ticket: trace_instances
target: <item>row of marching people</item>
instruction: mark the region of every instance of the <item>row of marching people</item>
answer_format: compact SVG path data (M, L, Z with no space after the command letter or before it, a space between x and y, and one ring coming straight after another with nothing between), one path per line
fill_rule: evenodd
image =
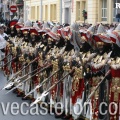
M119 75L120 67L120 32L120 24L116 27L112 26L109 30L105 25L101 24L97 25L90 25L87 29L86 26L81 26L76 23L70 25L63 26L59 24L54 25L49 22L42 22L44 23L37 22L32 25L32 22L28 20L23 25L22 18L18 20L12 20L10 23L10 34L5 41L5 46L0 50L4 53L5 57L1 59L1 68L5 75L8 79L7 84L1 90L7 89L8 93L12 91L17 94L17 97L22 97L23 100L29 99L31 102L31 106L35 104L47 103L47 108L48 110L52 109L56 118L75 120L119 120L119 111L120 89L120 73ZM62 108L56 108L57 103L62 103ZM83 106L87 101L91 106L87 105L85 109ZM110 107L109 106L112 102L114 105ZM116 111L115 104L118 108ZM55 109L57 109L58 113L55 112ZM82 104L81 109L79 104ZM3 29L3 25L0 28Z

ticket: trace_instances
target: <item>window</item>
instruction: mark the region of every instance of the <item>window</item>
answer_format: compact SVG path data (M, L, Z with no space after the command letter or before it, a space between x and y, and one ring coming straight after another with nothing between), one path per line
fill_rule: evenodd
M86 10L86 2L84 1L82 1L83 8Z
M77 21L80 20L80 2L78 0L76 3L76 19Z
M57 13L56 10L57 12L57 7L55 3L54 6L54 20L58 19L57 18Z
M82 11L85 10L86 10L86 1L77 1L76 4L76 20L79 21L79 20L81 21L85 20L83 19L83 15Z
M107 21L107 0L102 0L102 21Z
M48 18L48 5L45 5L45 19L47 22Z
M35 6L32 6L31 9L31 19L35 19Z
M86 2L84 1L82 1L82 8L81 15L82 13L81 17L82 16L81 20L83 21L84 20L82 11L85 10L86 10Z
M50 17L51 21L56 21L57 17L57 5L55 4L51 4L50 7Z
M37 6L37 20L41 19L40 18L40 8L41 7Z
M42 19L45 20L44 17L44 13L45 15L44 10L44 5L42 5Z

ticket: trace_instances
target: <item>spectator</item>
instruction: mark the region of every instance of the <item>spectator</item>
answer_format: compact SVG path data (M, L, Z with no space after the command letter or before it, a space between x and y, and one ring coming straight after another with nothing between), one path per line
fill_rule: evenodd
M3 31L5 31L5 27L2 23L1 27L0 34L4 39L5 40L7 41L9 39L8 35Z
M4 39L2 35L3 31L3 27L0 26L0 50L6 47L6 43L7 43L5 39Z
M116 16L117 23L118 22L120 22L120 14L119 12Z

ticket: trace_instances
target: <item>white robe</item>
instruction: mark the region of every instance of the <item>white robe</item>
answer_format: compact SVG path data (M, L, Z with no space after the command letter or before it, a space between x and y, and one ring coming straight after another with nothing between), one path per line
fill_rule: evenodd
M7 43L4 38L0 35L0 49L1 49L5 48ZM4 58L5 56L5 55L1 50L0 52L0 60ZM0 64L2 65L2 61Z
M2 49L6 47L7 42L6 41L2 36L1 34L0 36L0 49Z

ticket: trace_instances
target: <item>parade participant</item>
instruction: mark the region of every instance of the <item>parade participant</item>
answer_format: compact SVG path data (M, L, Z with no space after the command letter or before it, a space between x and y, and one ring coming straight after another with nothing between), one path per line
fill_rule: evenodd
M70 81L68 82L67 83L69 87L69 95L71 96L68 96L68 93L65 95L68 102L69 100L69 103L72 102L71 104L72 105L68 107L67 110L68 114L67 112L67 116L64 116L63 119L66 119L71 118L71 120L73 116L74 119L78 117L79 116L75 115L73 111L73 107L74 107L77 112L77 109L75 105L76 102L78 102L82 103L83 101L84 85L83 70L83 69L81 66L80 68L74 67L76 68L75 71L75 72L72 78L70 79L72 80L66 79ZM76 23L75 23L71 25L71 30L70 28L71 34L71 36L69 40L72 45L74 46L75 52L75 53L74 52L69 56L73 56L73 53L74 55L78 50L79 53L79 51L83 52L83 55L81 56L84 56L83 60L85 63L84 59L89 59L90 55L90 52L85 58L84 54L86 54L91 48L91 47L84 39L83 41L85 42L82 42L82 40L81 36L79 32L79 25ZM74 63L77 60L77 62L76 63L81 65L81 60L75 55L74 58L75 56L79 59L78 60L77 59L75 61L72 57L71 59L73 59ZM91 59L94 55L92 53ZM87 47L85 44L83 43L87 43ZM78 71L80 72L78 75ZM68 89L68 87L65 88ZM72 116L70 114L71 112ZM67 87L66 83L65 84ZM76 85L76 90L75 88ZM71 109L72 111L70 111ZM87 57L89 58L86 58ZM71 81L73 82L70 82Z
M55 43L55 46L59 48L64 47L65 47L65 36L64 39L61 32L63 28L62 28L60 25L57 29L56 35L61 39L59 41L58 39Z
M53 75L51 80L52 82L51 86L55 84L54 83L58 82L61 78L63 75L64 77L63 70L64 61L65 53L64 55L65 49L65 47L62 48L57 51L56 50L55 56L51 56L54 58L52 61L53 66L52 73L56 72L54 71L59 71L54 75ZM61 82L57 84L50 92L51 97L50 99L50 103L51 103L53 107L53 111L54 109L57 110L58 113L54 112L55 118L59 118L64 114L59 114L61 111L61 109L56 108L56 103L58 103L58 102L63 104L63 82Z
M35 60L37 60L37 59L35 59L35 57L34 57L34 50L32 51L33 48L31 47L29 48L29 46L27 46L27 44L24 44L24 45L20 46L20 51L18 51L19 50L19 47L17 47L17 51L18 51L17 54L20 54L18 52L21 52L21 55L19 57L18 61L15 61L13 62L15 64L17 62L16 66L17 66L17 72L18 74L15 74L16 77L17 77L18 80L16 80L15 78L10 80L9 82L11 81L13 81L13 83L15 87L19 89L17 93L18 94L17 96L19 97L23 97L22 99L24 99L25 100L24 97L29 92L30 86L32 85L30 83L31 83L32 79L26 82L23 83L20 87L18 86L18 87L16 87L20 83L16 81L19 81L20 78L23 76L23 79L26 79L27 75L29 73L29 77L31 76L31 73L30 72L32 72L35 69L33 68L33 62L35 62ZM32 60L34 60L32 61ZM29 49L28 48L29 48ZM15 67L16 68L16 67ZM32 70L33 69L33 70ZM13 75L14 76L14 75ZM26 76L26 77L25 77ZM9 83L8 84L9 84Z
M40 83L41 80L42 82L41 77L45 76L44 75L40 73L40 74L36 74L37 71L39 73L40 69L45 66L43 65L45 64L41 64L41 62L43 62L42 56L39 54L39 50L36 49L38 48L30 46L28 52L27 54L26 52L27 59L27 61L26 59L27 64L30 64L27 62L29 62L35 59L36 58L37 58L39 59L35 61L25 69L27 69L27 72L24 73L26 74L30 72L32 72L30 75L29 76L30 80L24 83L25 87L24 86L25 95L30 92L30 90L34 89L34 87ZM37 91L34 92L34 93L29 96L24 98L24 97L21 99L25 100L29 98L31 99L31 101L32 103L35 99L36 98L40 95L40 92L38 88ZM40 51L41 53L44 51ZM33 72L31 71L35 71ZM34 75L35 74L37 75Z
M57 81L58 77L58 74L57 74L53 76L52 77L52 81L57 80L55 83L48 88L46 88L48 89L44 91L40 97L36 99L34 103L31 104L31 106L39 102L40 100L41 102L41 99L49 94L50 91L51 98L49 99L52 99L53 105L54 108L56 106L54 106L57 101L59 98L56 98L60 96L58 95L57 97L56 92L55 90L59 89L57 87L60 82L61 84L61 80L65 80L63 79L68 76L72 71L71 72L67 74L58 80ZM59 68L60 67L61 68L62 67L62 63L63 63L60 59L60 62L58 57L58 60L53 61L52 63L54 64L52 64L53 66L53 72L56 68L57 70L57 66ZM53 63L54 62L56 62L56 64ZM62 92L63 91L59 92L62 93ZM45 94L46 93L48 94Z
M33 27L37 27L38 29L42 29L42 22L40 21L36 21L36 22L33 26Z
M41 30L37 31L39 32L39 36L41 41L43 45L47 46L47 39L45 37L46 33L49 32L50 32L50 27L48 23L46 22L44 22L42 26L43 26Z
M58 33L59 37L61 35L63 40L65 41L63 41L65 44L64 52L65 50L67 54L68 52L68 56L73 54L70 54L71 52L74 53L70 50L74 50L73 49L74 46L72 45L69 36L70 38L70 27L69 26L64 28L60 30L59 31L59 35ZM62 96L61 100L62 98L62 103L64 107L65 105L65 101L66 97L64 97L68 94L64 94L68 91L64 91L65 89L68 89L71 87L69 85L71 85L65 81L68 80L68 77L64 78L66 79L62 86L65 86L63 87L63 91L65 92L63 92ZM65 107L64 109L64 112L60 115L55 114L55 117L58 118L62 117L64 119L72 117L70 116L72 115L68 115L69 114L69 110L68 109L70 108L67 108L68 111L66 111ZM64 71L63 77L64 75L65 74L69 72L70 71L66 71L66 68ZM69 103L70 97L68 96L67 98ZM68 85L69 86L69 88L68 87L66 88L64 87ZM66 117L65 112L67 112L66 115L67 113L67 116ZM71 61L68 61L68 65L69 63ZM65 55L63 58L64 60ZM68 59L70 59L69 56ZM68 107L70 107L69 105ZM67 66L66 67L67 69Z
M92 37L94 33L95 35L96 31L96 25L91 25L89 28L84 30L85 29L80 29L80 32L81 36L84 40L87 45L88 43L88 47L90 45L91 46L93 46L91 47L95 49L95 42ZM88 48L89 50L89 47ZM86 47L86 49L87 49L87 48Z
M16 31L15 26L18 21L17 17L16 16L10 21L9 25L10 29L10 33L11 37L15 37L17 32Z
M48 25L49 25L51 30L53 29L51 28L53 28L55 23L53 21L51 22L52 21L47 21Z
M47 77L49 77L50 73L51 70L48 68L46 69ZM55 56L51 56L50 58L49 52L48 55L45 57L47 57L47 61L50 60L48 63L48 65L51 60L49 59L52 57L56 57ZM45 85L49 86L47 88L49 87L50 87L48 83L48 85L47 84L48 82L43 86L42 90L43 89L44 91L45 89L46 91L46 87L43 87L45 86L47 86ZM40 79L40 82L42 82L41 76L39 79ZM44 79L46 75L43 75L43 77ZM54 53L52 52L51 50L50 54ZM42 62L41 60L40 64ZM53 66L55 65L56 66L54 63ZM54 70L51 71L54 72ZM51 80L56 80L54 79L53 79ZM52 92L54 90L53 88ZM53 93L49 94L52 95L52 94ZM55 62L57 62L56 60ZM56 87L55 89L57 89ZM58 97L57 95L56 97ZM62 53L61 52L61 54L62 54ZM61 64L60 65L61 67ZM54 77L55 77L55 76L54 75ZM53 78L53 77L52 76L52 78ZM50 80L50 82L51 82L51 81ZM51 85L52 84L50 84L50 85ZM38 90L38 89L37 88L37 90ZM41 90L40 89L40 91L41 91ZM39 93L39 95L40 95L40 94ZM43 101L44 101L44 100L43 99ZM48 103L48 100L47 101Z
M6 52L8 48L8 54L7 52L8 56L7 54L8 58L7 56L7 62L3 67L7 68L6 69L5 73L8 73L6 74L9 78L10 74L13 75L15 73L16 73L17 66L16 65L16 64L18 60L18 56L21 54L18 47L18 44L12 44L12 45L11 47L9 43L7 47L6 48Z
M111 51L111 40L109 36L107 34L105 30L103 25L101 24L100 24L97 31L97 34L95 34L94 33L93 38L96 42L97 49L97 53L98 55L91 60L90 66L91 70L88 72L90 73L90 71L92 72L91 86L90 89L91 92L94 91L95 88L98 84L100 80L102 80L103 77L109 69L108 65L107 64L108 61L110 57ZM99 106L102 102L106 102L106 104L108 100L107 96L108 98L108 89L109 89L108 87L109 81L105 79L101 85L100 86L92 97L91 99L92 109L92 116L88 116L89 119L105 119L103 118L107 117L108 113L107 113L104 115L103 116L99 110ZM104 104L101 108L101 111L104 112L105 108Z
M38 61L34 61L32 64L28 65L30 64L29 63L34 60L36 56L35 55L34 50L35 52L35 47L34 49L31 45L30 47L28 46L27 45L28 50L27 48L26 52L24 56L25 56L25 62L26 62L25 66L29 65L30 66L26 67L25 69L25 73L23 74L27 75L26 74L31 72L35 70L37 66L36 67L36 62ZM24 93L25 93L22 99L23 100L29 99L33 101L34 100L34 96L33 95L27 96L29 97L24 98L26 94L30 91L30 87L32 90L33 86L34 83L32 82L34 81L34 77L31 78L27 81L24 83ZM30 73L32 74L28 75L28 77L29 77L33 76L31 75L35 73Z
M19 40L22 36L21 28L24 26L23 22L24 24L23 19L22 17L21 17L16 24L15 27L17 31L17 37L19 38L15 38Z
M120 96L119 98L120 94L120 79L119 81L120 75L119 76L120 66L120 52L119 54L120 46L119 37L120 37L119 33L120 29L120 23L115 29L115 30L110 33L109 34L111 38L112 42L112 51L109 62L108 62L110 66L111 72L111 80L109 86L109 104L113 102L117 107L117 109L114 108L116 107L112 106L111 107L110 109L111 111L110 116L110 120L119 120L120 117L119 112L119 106ZM116 113L113 116L111 113L115 113L114 112ZM114 111L116 110L116 112Z
M15 16L11 22L10 21L11 29L11 36L8 40L8 44L9 43L7 46L5 52L6 50L5 56L9 55L11 50L12 50L12 46L16 47L18 50L18 47L19 43L17 43L21 41L17 41L17 39L15 35L17 35L17 31L15 30L17 30L20 31L18 30L21 26L18 26L23 22L21 17L19 20L19 22L16 18ZM15 57L11 56L13 57L9 56L6 58L10 60L8 60L9 62L12 58L16 57L14 56ZM13 63L11 64L17 64L12 61L13 62L9 63L9 64ZM11 72L12 74L15 73L15 72L12 73L12 70ZM14 66L16 65L11 65ZM19 35L19 34L18 33L18 35ZM11 37L12 37L12 38L11 39ZM16 38L13 38L14 37ZM13 71L14 71L14 70L13 69ZM17 28L17 29L16 29L16 28Z
M56 47L56 41L58 43L60 39L60 38L57 34L58 27L56 26L54 26L51 31L46 33L45 37L47 38L48 43L44 54L48 53L51 49L51 48L55 50L55 52L58 52L57 49L59 50L61 49ZM57 95L58 93L59 95L59 89L62 89L58 87L61 87L59 85L53 89L50 94L50 98L52 102L53 100L55 104L56 99L55 101L55 96L53 94L53 90L55 95L55 91ZM56 66L56 68L55 70L54 65L57 64L58 64L58 59L56 55L51 57L55 58L53 59L57 59L52 63L54 64L53 67L52 72L55 72L56 69L58 69L57 67L59 66ZM55 84L53 83L59 79L58 76L61 74L59 73L55 73L57 74L53 76L51 80L52 81L55 81L53 82L51 82L50 86L51 85ZM57 98L59 96L58 94Z
M10 35L10 30L9 25L10 21L8 20L7 19L5 24L3 24L4 28L4 32L8 35Z
M12 78L8 81L7 85L4 88L8 86L12 86L12 84L16 83L18 80L15 80L17 76L18 77L17 79L19 79L18 75L19 75L19 73L24 72L23 74L25 74L25 72L23 70L25 70L26 68L27 67L32 64L33 62L37 60L37 58L35 58L33 61L30 62L30 64L29 64L27 66L24 64L24 65L22 65L22 68L15 75L13 75L13 78ZM18 45L16 44L17 47L16 48L19 48L19 46L21 51L24 51L22 52L20 57L22 57L24 54L28 54L28 57L30 55L31 56L31 54L29 54L29 51L33 50L31 48L29 50L26 49L30 46L27 46L27 43L24 42L23 44L20 45L20 44ZM19 63L21 64L19 61L18 66L19 66ZM31 61L27 59L27 61ZM11 82L14 82L11 84ZM16 67L19 68L19 67ZM19 49L18 49L19 50ZM24 50L25 50L25 51ZM27 51L26 50L27 50ZM26 58L25 58L26 59ZM13 61L13 60L12 60ZM21 65L20 65L21 66ZM19 87L19 86L18 87Z
M69 66L73 59L71 58L73 57L70 57L71 56L73 56L74 52L72 52L74 47L75 51L77 47L77 50L79 50L79 46L77 45L76 40L77 40L79 43L80 39L78 41L78 37L77 39L75 38L75 34L77 35L81 33L79 33L78 24L75 23L70 26L72 27L66 27L66 32L65 29L61 31L63 36L64 38L65 36L66 42L66 46L67 44L65 51L70 51L70 54L69 59L71 60L67 63L69 67L71 66ZM64 92L63 96L64 100L63 104L64 102L64 107L65 107L65 104L69 105L67 107L67 108L64 108L64 112L65 113L63 117L62 115L62 119L68 119L72 118L71 111L70 112L71 108L71 105L70 107L71 101L71 89L72 81L72 77L68 77L70 76L66 77L66 79L63 84L64 84L64 87L63 92L64 90L63 94ZM67 73L70 72L65 70L64 72L66 75L66 71ZM76 31L71 31L74 29ZM71 69L70 67L69 70ZM70 29L71 28L73 29Z
M30 29L30 42L32 47L36 47L34 46L40 42L40 40L38 35L38 31L39 29L33 27L31 28Z
M38 55L38 50L36 53L36 48L34 47L30 47L34 50L30 52L32 53L29 54L30 58L30 61L36 58L40 58L39 59L32 63L31 66L31 70L33 71L37 69L38 67L39 69L31 74L32 76L34 74L41 69L42 65L40 67L39 64L38 64L40 60L42 61L41 58L42 60L41 56ZM39 74L36 74L36 75L32 77L30 82L31 90L30 88L28 92L33 89L34 89L37 84L39 84L40 80ZM36 91L36 94L35 91L32 95L31 103L32 102L33 102L38 95L39 93L39 91ZM36 42L35 40L34 42ZM41 73L40 72L40 74L41 74Z
M47 44L44 54L45 56L49 51L50 50L55 46L56 41L59 41L60 39L60 38L57 34L57 29L59 29L55 26L56 27L53 27L51 31L46 33L45 36L46 42Z
M13 76L18 72L19 72L22 67L23 64L25 60L23 54L23 50L22 52L23 48L22 50L18 45L20 45L16 43L14 47L12 47L12 51L13 55L12 53L12 58L16 58L15 57L17 58L15 59L11 62L12 72L12 76ZM17 88L12 92L17 93L17 97L20 97L24 95L23 88L23 86L21 86ZM17 77L18 78L22 76L23 74L24 76L24 71L23 71L19 73ZM16 84L12 85L14 86L18 85Z
M34 79L33 82L33 88L32 86L31 91L33 89L43 81L43 78L44 80L46 76L45 71L44 73L36 74L33 79ZM43 60L44 62L42 53L43 51L42 50L40 51L38 51L37 54L39 58L39 60L35 63L33 64L36 64L36 68L40 68L36 71L39 71L43 66L44 68L44 64ZM42 88L38 89L40 88L36 89L36 91L34 93L34 99L36 99L40 96L43 91L43 89Z
M45 37L53 42L53 45L57 44L55 45L59 44L60 40L60 35L59 37L57 33L58 27L59 26L54 26L51 31L46 33ZM51 38L51 39L50 40L50 38Z
M28 48L26 44L22 44L18 46L17 45L17 49L20 51L18 52L22 54L18 57L18 61L16 61L16 73L14 74L19 73L17 76L17 78L19 78L25 75L26 73L26 69L28 68L25 68L25 69L21 71L22 67L23 69L27 63L26 60L26 56L25 56L27 52ZM17 92L17 97L24 97L25 93L25 84L24 84L19 87L15 89L17 89L16 92L17 90L16 94ZM13 85L16 87L17 86L17 82ZM12 63L15 64L15 62Z
M24 27L22 28L21 29L23 36L24 34L23 41L24 41L28 43L30 42L30 35L29 31L32 26L32 22L29 20L28 20L24 23Z
M48 90L49 94L45 95L39 102L43 101L52 104L53 111L55 108L55 104L60 101L63 105L63 113L60 115L54 112L55 118L70 119L84 119L86 118L90 119L105 119L107 115L102 115L99 110L99 106L103 101L108 102L108 92L110 92L110 102L114 102L118 103L119 99L118 94L119 96L119 74L119 49L120 45L119 38L119 30L118 26L115 31L108 34L101 23L99 26L96 35L95 32L96 27L92 26L86 30L80 30L78 24L76 23L73 24L64 28L59 29L58 30L59 26L53 26L51 32L49 28L48 30L50 24L46 22L48 27L44 25L43 29L39 29L39 28L35 22L32 27L30 21L27 21L25 26L22 28L20 24L16 24L16 29L18 33L18 37L22 37L19 31L21 30L24 35L23 41L12 40L15 46L7 47L5 52L6 56L11 52L12 52L12 59L10 63L12 66L12 71L14 75L12 82L14 82L15 87L21 82L23 86L18 86L16 90L18 97L22 97L23 100L29 99L33 102L41 97L44 92ZM90 116L88 107L87 114L83 112L82 114L85 118L80 117L72 112L75 110L77 113L79 110L77 105L76 107L76 103L79 103L83 105L91 91L94 91L94 89L98 84L106 73L106 72L109 69L108 62L111 67L112 72L111 74L113 79L109 82L109 77L108 80L104 80L100 87L91 98L93 116ZM39 87L31 94L27 97L25 97L28 93L42 83L46 78L50 78L46 82ZM10 75L11 70L9 64L4 66L6 75ZM118 113L114 116L110 115L111 119L118 119L119 116ZM20 82L16 82L16 78L18 79L26 74L27 76L20 79ZM51 65L41 72L40 71L41 69L46 67L47 65ZM104 113L105 108L104 104L101 108ZM74 74L70 74L72 70L74 70ZM63 78L63 82L59 82L60 79ZM57 109L59 113L62 109ZM41 40L38 36L42 36ZM109 62L108 61L111 55L111 58ZM14 74L19 73L18 76ZM111 88L109 90L109 83ZM11 47L13 51L10 51ZM49 110L50 106L48 105ZM114 108L111 109L114 111ZM53 75L51 74L56 73Z
M16 24L16 27L15 25L17 32L17 36L16 40L19 40L22 36L23 38L23 35L21 29L23 26L24 25Z
M51 65L49 65L48 59L47 62L43 62L43 60L41 54L39 53L38 57L39 57L38 61L34 61L31 65L32 71L33 71L31 75L32 77L29 78L32 80L29 80L30 82L31 89L30 90L34 89L34 87L36 87L39 83L40 85L40 81L41 83L43 79L46 78L46 74L45 70L49 68ZM40 95L41 93L41 89L39 90L38 88L36 92L35 90L32 95L32 99L33 98L31 102L32 102L36 99L35 98L37 99ZM41 69L44 69L45 68L46 69L41 71ZM48 68L46 68L44 67L48 66ZM47 88L42 88L45 89ZM43 100L44 102L44 99Z
M33 24L33 28L35 28L39 30L40 28L41 30L40 26L41 28L41 23L39 22L37 22Z
M27 96L31 94L32 93L34 94L32 94L34 99L33 100L38 98L41 94L42 91L46 89L48 85L46 84L45 83L43 87L41 86L39 90L39 87L37 87L48 75L49 76L51 70L51 66L49 69L49 66L47 65L51 64L50 62L50 58L46 57L48 58L45 60L43 58L43 54L42 56L43 52L44 49L43 48L39 48L39 50L37 50L37 55L39 58L40 59L32 64L32 71L34 71L33 73L34 76L32 77L32 82L33 86L32 84L31 89L33 92L29 93L28 94ZM48 68L46 68L46 71L41 72L43 73L37 74L34 75L34 73L36 73L36 72L39 73L39 70L42 68L46 67L47 66L48 66ZM44 101L45 101L45 99L41 100ZM34 69L35 70L37 71L35 72ZM36 86L37 88L36 90ZM35 88L35 91L34 89Z
M68 52L72 50L74 48L72 44L70 42L70 35L71 37L70 30L70 26L69 26L62 28L61 31L62 38L64 39L65 45L66 46L65 51L69 51Z
M88 81L89 83L90 78L88 78L84 75L88 73L86 73L89 68L88 69L89 63L94 56L95 58L96 53L95 53L93 44L91 44L92 35L94 32L95 26L90 26L87 31L81 32L81 35L75 36L79 38L77 39L80 39L80 55L75 54L76 57L75 62L79 65L75 67L75 72L73 76L72 84L72 88L71 95L72 105L74 109L77 112L75 113L79 112L79 107L76 106L77 103L83 105L83 104L86 99L88 95L88 90L89 86L85 84L87 84ZM75 120L76 119L80 116L74 114L73 112L72 115Z
M23 40L21 41L24 41L28 43L30 42L29 39L30 41L30 36L29 32L30 28L21 28L21 29L23 36Z
M71 90L72 86L71 88L72 84L72 77L74 76L68 76L64 79L63 86L63 102L62 100L63 108L63 112L61 116L58 117L61 117L63 119L71 119L72 120L72 116L71 113L72 115L71 110ZM63 69L64 71L63 76L68 73L69 73L69 70L70 72L72 68L73 70L75 66L73 63L73 57L72 59L71 55L72 57L74 52L70 52L70 53L67 54L69 55L64 56L64 60L65 64L64 63Z

